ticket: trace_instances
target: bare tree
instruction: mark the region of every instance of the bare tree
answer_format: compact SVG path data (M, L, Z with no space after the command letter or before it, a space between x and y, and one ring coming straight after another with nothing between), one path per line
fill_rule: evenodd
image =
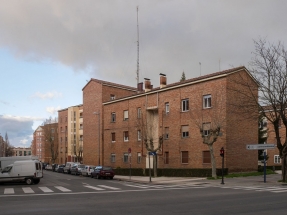
M271 123L275 133L277 147L283 162L282 163L282 178L285 182L287 174L286 166L287 158L286 160L287 152L287 132L282 137L283 134L280 135L280 119L282 120L285 131L287 131L287 116L286 110L287 106L287 52L284 46L280 41L276 44L267 43L265 39L258 39L260 40L254 41L255 49L253 53L253 57L251 61L249 70L258 83L256 87L248 82L244 82L243 77L239 80L234 80L234 84L244 86L247 90L243 92L239 91L241 99L238 99L238 103L234 105L243 116L245 110L253 110L253 112L258 114L251 117L257 117L259 113ZM258 88L258 93L256 92L256 88ZM252 116L245 116L248 117Z
M202 138L203 144L207 145L209 149L211 158L212 177L216 178L216 160L214 154L213 144L217 141L218 137L222 135L222 130L224 126L225 120L225 116L224 112L225 108L225 101L223 97L224 93L223 92L223 88L219 86L217 90L216 90L209 96L205 98L202 96L204 95L203 90L199 90L195 100L199 101L203 100L203 104L199 103L195 103L192 108L190 112L190 118L199 130ZM204 106L212 107L207 109L203 110ZM204 110L204 114L203 113Z
M45 142L45 156L50 157L51 163L55 163L56 159L57 160L59 153L59 148L58 150L59 145L58 138L58 123L56 123L53 120L49 119L50 120L45 120L47 121L42 124L44 124L43 126Z
M137 124L138 132L139 130L142 139L143 139L145 147L148 155L150 151L156 153L155 157L154 155L153 163L154 177L157 177L157 160L158 162L157 155L158 151L161 150L163 140L162 136L159 136L158 125L158 111L156 110L146 110L145 112L141 114L141 118L138 119Z

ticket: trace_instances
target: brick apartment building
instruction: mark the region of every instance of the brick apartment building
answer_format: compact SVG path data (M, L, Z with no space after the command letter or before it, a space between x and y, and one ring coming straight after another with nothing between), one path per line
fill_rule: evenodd
M72 161L76 161L81 162L83 155L83 105L78 105L67 108L58 111L58 117L59 121L58 125L59 133L59 156L58 160L61 164Z
M163 137L163 143L161 148L158 152L158 168L211 168L209 148L202 142L202 138L194 119L197 115L203 120L203 126L207 133L213 119L207 116L217 108L221 113L221 117L226 119L222 122L223 134L213 146L218 168L221 164L219 153L221 147L225 147L225 167L232 171L245 171L257 169L257 152L245 150L246 144L256 143L258 135L258 122L249 118L238 120L240 116L229 107L228 102L236 103L238 91L229 89L235 88L232 80L242 76L256 87L256 83L244 66L167 85L165 74L160 76L160 87L153 89L150 80L145 79L145 90L141 83L135 88L98 80L92 78L83 89L83 100L84 136L85 142L83 151L85 164L101 164L125 168L129 167L128 149L131 149L131 164L133 168L144 168L148 166L147 151L144 145L145 134L153 137L155 147L159 141L159 137ZM219 98L220 93L220 107L215 105L215 98ZM194 115L196 107L200 107L198 113ZM245 90L238 88L237 90Z
M55 151L55 153L58 153L58 122L55 121L57 120L47 120L42 126L38 126L38 128L34 131L33 136L32 146L31 151L32 149L32 155L36 155L41 162L50 163L51 163L51 140L54 146L53 148ZM52 139L50 140L47 139Z

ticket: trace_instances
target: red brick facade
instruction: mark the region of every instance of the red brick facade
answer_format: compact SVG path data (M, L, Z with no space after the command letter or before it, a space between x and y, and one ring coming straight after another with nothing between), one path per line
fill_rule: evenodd
M242 119L238 121L240 117L229 108L227 101L236 101L237 96L236 92L228 89L233 86L231 80L240 74L249 80L253 81L248 72L244 67L237 68L168 85L161 83L161 88L150 89L145 92L136 92L137 89L92 79L83 89L84 145L84 164L101 164L125 168L129 167L126 154L131 148L131 164L133 168L145 168L147 164L146 156L147 152L142 136L139 141L138 135L139 129L143 135L145 128L150 127L144 125L142 118L151 124L155 145L160 136L164 136L162 148L158 152L158 168L211 168L208 146L202 143L202 138L198 128L194 121L194 109L200 107L200 114L205 122L210 122L210 114L216 108L203 108L203 97L210 96L213 102L217 94L221 97L220 109L222 117L226 118L222 124L223 135L214 143L214 152L218 168L221 166L221 158L218 153L221 147L225 147L225 167L232 171L245 171L257 169L257 152L245 150L245 145L257 143L258 121L250 119ZM138 108L141 108L141 119L138 120ZM188 98L188 110L184 110L185 103ZM125 115L123 111L128 111L128 119L124 119ZM166 106L168 102L169 113L166 113ZM100 117L100 128L98 124L98 117ZM127 136L125 141L123 136ZM100 138L97 137L100 132Z

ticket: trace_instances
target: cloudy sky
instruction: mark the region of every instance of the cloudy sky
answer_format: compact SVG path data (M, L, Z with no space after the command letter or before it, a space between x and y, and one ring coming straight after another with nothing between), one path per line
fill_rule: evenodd
M30 147L33 131L47 118L57 116L57 110L82 103L82 89L90 78L95 78L136 87L137 51L137 5L139 9L139 42L140 82L145 78L150 78L155 88L159 85L159 73L166 73L168 83L178 82L184 70L187 78L191 78L242 65L248 66L254 48L253 41L262 37L271 42L282 41L286 43L287 27L286 23L287 17L287 1L278 0L178 0L26 0L0 0L0 103L0 132L3 137L7 131L11 145Z

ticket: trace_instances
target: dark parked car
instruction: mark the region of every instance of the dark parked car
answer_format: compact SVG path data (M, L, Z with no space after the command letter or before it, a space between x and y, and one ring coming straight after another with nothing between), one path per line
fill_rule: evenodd
M95 167L93 172L91 172L91 176L92 178L94 177L98 179L102 178L106 178L113 179L114 175L115 175L113 170L112 167L106 166L99 166Z
M59 165L57 171L59 173L64 173L64 169L65 165Z

